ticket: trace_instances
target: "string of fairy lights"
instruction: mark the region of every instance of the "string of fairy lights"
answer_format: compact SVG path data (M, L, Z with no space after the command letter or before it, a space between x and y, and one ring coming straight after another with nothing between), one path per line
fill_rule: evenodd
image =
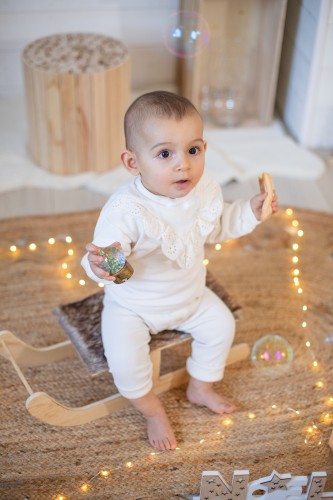
M291 236L291 245L290 250L291 256L289 273L292 279L292 284L300 300L301 320L299 327L305 332L305 346L311 360L309 368L316 374L323 374L324 371L314 352L309 332L309 307L302 298L306 295L302 281L302 268L301 249L304 238L304 231L295 216L293 209L287 208L282 215L288 224L284 228ZM83 494L89 494L97 480L104 480L113 477L116 472L129 470L149 461L155 461L159 455L172 452L154 451L148 455L136 460L132 459L114 467L110 466L103 467L76 487ZM309 422L304 427L304 444L310 446L323 446L325 433L321 427L333 422L333 395L328 395L323 398L324 411L319 418L319 422ZM64 258L60 261L60 270L64 278L79 286L86 286L86 281L82 278L75 277L75 247L72 237L68 235L57 238L51 237L47 238L46 248L50 249L60 242L66 245ZM234 419L230 416L222 416L220 422L220 427L207 437L200 439L196 442L186 446L186 452L193 446L198 452L197 447L225 437L224 432L234 424ZM45 248L45 244L20 240L19 242L10 245L9 250L14 258L19 256L26 248L31 252L37 252L41 248ZM302 411L291 407L272 404L268 412L287 411L302 418ZM70 500L70 495L73 488L65 487L62 491L52 495L53 500ZM315 381L315 387L320 390L326 389L327 385L323 377ZM251 420L256 420L256 412L248 412L245 417ZM221 251L222 244L215 244L215 251ZM182 448L178 447L171 453L181 453ZM209 266L209 259L204 259L204 265ZM103 287L103 283L99 283L98 287Z
M291 250L292 250L291 265L291 275L296 292L301 299L304 294L304 286L301 282L301 245L304 235L304 231L301 227L298 219L293 217L294 213L293 209L287 207L286 215L291 218L291 222L287 230L292 237ZM309 312L309 308L305 301L300 300L302 316L300 326L306 334L305 345L311 359L310 368L319 374L323 373L320 363L313 350L310 330L307 317ZM304 427L304 443L307 445L321 446L323 444L324 432L319 423L311 422ZM330 424L333 420L333 415L329 412L324 412L320 417L321 424ZM326 384L322 377L315 382L315 387L320 390L325 388ZM333 396L328 396L325 402L327 406L333 406ZM288 408L288 410L300 415L301 411Z

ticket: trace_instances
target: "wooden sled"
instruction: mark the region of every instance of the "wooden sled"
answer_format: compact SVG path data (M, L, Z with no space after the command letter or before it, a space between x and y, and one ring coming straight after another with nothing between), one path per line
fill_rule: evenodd
M9 331L1 331L0 336L0 354L11 362L20 379L30 395L26 401L26 408L32 416L48 424L58 426L72 426L84 424L131 405L129 401L119 394L114 395L87 405L75 408L66 406L57 401L44 392L34 392L20 368L38 366L59 361L65 358L76 354L76 350L70 339L44 348L36 348L22 341ZM165 340L161 339L162 334L154 335L150 345L150 354L153 365L153 386L156 394L160 393L181 385L187 382L188 376L185 367L166 374L160 375L161 357L162 350L183 342L189 342L191 337L185 333L168 332L173 334ZM245 359L249 354L250 350L248 344L242 343L232 347L226 365Z

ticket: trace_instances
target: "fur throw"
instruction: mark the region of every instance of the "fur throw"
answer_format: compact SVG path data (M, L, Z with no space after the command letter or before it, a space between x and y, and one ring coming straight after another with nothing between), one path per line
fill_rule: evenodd
M101 336L101 317L104 292L101 291L75 302L60 306L54 309L54 313L65 332L73 344L81 358L87 366L90 371L95 374L108 369L107 363L104 354ZM151 350L184 341L190 338L189 334L183 332L169 331L165 331L152 336L151 345ZM223 287L213 278L211 274L207 273L206 285L220 297L234 314L241 308L237 303L236 304Z

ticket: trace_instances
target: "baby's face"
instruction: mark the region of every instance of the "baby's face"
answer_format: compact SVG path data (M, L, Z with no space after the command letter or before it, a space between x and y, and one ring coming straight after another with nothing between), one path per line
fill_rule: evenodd
M144 186L152 193L172 198L179 198L188 194L198 183L203 173L204 168L206 144L202 137L203 131L203 125L199 114L193 112L179 120L153 117L147 120L140 131L140 136L137 140L135 149L136 167Z

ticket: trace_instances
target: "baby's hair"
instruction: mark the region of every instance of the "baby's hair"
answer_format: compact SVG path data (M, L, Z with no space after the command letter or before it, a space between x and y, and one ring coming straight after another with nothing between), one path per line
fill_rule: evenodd
M141 129L144 122L147 118L155 117L162 118L173 118L178 121L188 114L199 113L195 106L187 98L168 91L155 91L141 95L130 106L125 114L124 123L125 140L127 149L132 149L134 145L136 133Z

